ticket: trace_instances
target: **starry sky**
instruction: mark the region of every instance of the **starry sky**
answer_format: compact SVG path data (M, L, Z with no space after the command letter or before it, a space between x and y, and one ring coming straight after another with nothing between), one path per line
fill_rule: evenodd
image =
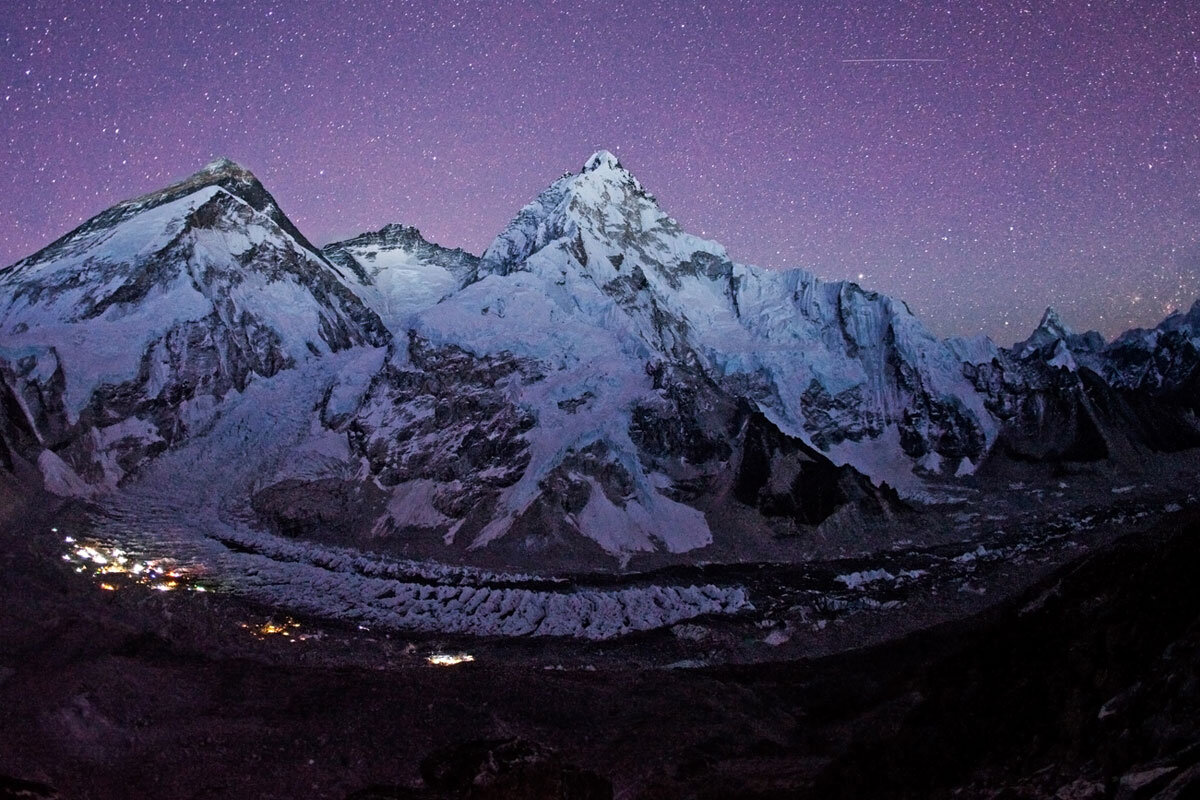
M117 201L161 187L223 154L251 167L305 234L321 243L398 221L418 226L431 240L480 253L522 205L565 170L577 170L595 149L612 149L686 229L724 243L735 260L770 267L800 266L903 298L940 335L986 332L1004 345L1023 337L1052 303L1074 327L1112 334L1134 325L1150 325L1200 295L1200 3L1103 0L928 2L561 0L554 2L460 2L449 0L161 0L27 0L6 3L0 21L0 135L7 151L0 161L0 263L10 264Z

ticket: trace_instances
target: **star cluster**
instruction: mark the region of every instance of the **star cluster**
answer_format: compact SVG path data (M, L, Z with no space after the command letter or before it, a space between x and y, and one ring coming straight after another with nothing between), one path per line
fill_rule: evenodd
M939 334L986 332L1005 344L1024 336L1051 303L1076 327L1111 333L1153 323L1200 293L1200 6L1189 2L991 2L697 2L693 0L548 0L541 2L429 0L164 0L160 2L32 0L8 5L0 19L0 135L8 156L0 164L0 263L12 263L118 200L157 188L222 154L253 168L301 229L320 242L397 222L417 225L433 241L481 252L519 208L554 178L600 148L612 149L688 230L723 242L738 261L772 267L800 266L904 298Z

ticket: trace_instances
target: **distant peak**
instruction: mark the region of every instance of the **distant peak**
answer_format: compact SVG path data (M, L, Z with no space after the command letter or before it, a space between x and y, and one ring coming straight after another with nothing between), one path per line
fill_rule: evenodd
M254 174L245 167L230 159L222 157L210 162L194 173L155 194L175 194L186 191L192 191L209 186L221 186L240 195L244 192L233 190L234 186L251 186L261 190L261 185ZM256 208L260 208L261 203L251 202Z
M584 165L582 172L586 173L596 171L601 169L610 170L622 169L621 163L616 156L607 150L600 150L593 154Z
M253 179L253 175L250 170L229 158L220 157L205 165L191 177L198 178L218 179L233 176Z
M204 166L201 171L212 172L224 171L234 169L244 169L234 161L226 157L218 157Z
M410 236L421 236L420 230L414 226L407 225L402 223L388 223L376 233L383 235L397 236L401 235Z
M618 185L655 203L653 196L647 192L635 176L628 171L614 154L607 150L599 150L588 159L576 177L575 186L583 188L604 185Z
M393 246L399 245L408 246L422 243L426 241L418 228L400 223L389 223L376 231L363 233L348 241L348 243L378 243Z
M1185 312L1181 309L1176 310L1168 316L1157 326L1158 330L1166 331L1177 330L1187 330L1196 333L1200 333L1200 298L1193 303L1189 310Z
M1014 349L1023 356L1030 354L1054 343L1075 338L1073 332L1063 322L1057 311L1052 307L1047 307L1038 325L1027 339L1014 345Z
M1070 329L1066 326L1058 312L1052 307L1047 307L1040 322L1038 327L1049 330L1062 333L1068 333Z
M221 157L210 162L197 171L158 190L123 202L118 207L153 207L207 187L219 186L236 195L259 211L275 204L255 176L246 168L230 159Z
M324 251L335 250L348 247L381 247L393 248L397 247L411 251L424 248L432 248L443 251L461 253L464 257L475 258L471 254L458 248L444 247L425 238L417 227L401 223L388 223L380 229L361 233L351 238L330 242L325 246Z

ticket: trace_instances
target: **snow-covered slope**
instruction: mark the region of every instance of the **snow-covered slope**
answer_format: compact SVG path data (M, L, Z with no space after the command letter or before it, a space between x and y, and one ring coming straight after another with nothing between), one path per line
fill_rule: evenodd
M64 461L88 483L114 484L136 463L186 434L208 408L231 390L241 390L253 375L268 376L305 360L356 345L384 345L390 337L378 317L358 300L343 277L297 232L259 182L245 169L223 159L165 190L121 204L93 218L42 251L0 272L0 373L35 439L52 454L37 456L43 462Z
M430 306L460 288L475 277L480 259L460 249L449 249L426 241L416 228L392 223L378 231L365 233L348 240L331 243L323 248L323 253L330 262L341 268L350 280L352 289L384 322L392 332L405 331L413 314Z

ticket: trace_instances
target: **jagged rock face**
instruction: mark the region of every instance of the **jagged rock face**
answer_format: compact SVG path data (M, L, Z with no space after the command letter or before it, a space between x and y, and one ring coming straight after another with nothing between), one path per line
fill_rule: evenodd
M30 457L62 461L88 483L112 486L139 463L180 439L226 393L243 389L253 375L269 377L306 359L352 347L384 344L390 337L377 316L361 303L335 271L287 221L265 190L249 173L227 162L217 162L181 183L106 211L44 250L0 272L0 370L12 396L26 398L23 417L49 455L26 452Z
M783 518L798 526L810 526L822 523L844 505L851 503L873 511L894 510L904 507L898 497L886 485L878 489L851 467L835 466L829 459L800 440L783 434L759 412L748 412L739 443L740 455L734 486L734 494L740 502L758 509L768 518Z
M506 356L482 360L452 346L435 347L414 336L402 357L393 359L375 376L359 410L346 427L353 452L364 458L372 476L382 487L397 487L390 510L381 525L385 531L412 526L444 529L471 516L476 531L486 523L499 491L518 482L530 459L524 434L535 422L528 413L496 389L506 383L536 382L541 377L535 364Z
M449 249L426 241L415 227L393 224L375 232L365 233L351 239L329 244L322 251L326 258L344 272L357 296L378 314L393 334L400 335L405 331L412 315L432 305L475 278L480 259L460 249Z
M1069 462L1095 462L1103 460L1119 463L1136 461L1146 451L1171 452L1200 446L1200 429L1193 410L1173 397L1157 397L1113 385L1087 367L1054 364L1036 356L1037 351L1028 352L1024 358L1017 358L1014 352L1005 352L991 362L968 366L968 375L988 400L988 407L1001 423L999 438L987 456L988 461L1011 460L1059 465Z
M1080 375L1073 371L1049 365L1037 359L1020 360L1005 354L988 363L968 366L968 374L978 389L987 397L988 408L1001 422L1001 432L990 456L1016 459L1020 461L1057 463L1095 461L1108 457L1109 451Z
M63 401L65 390L65 379L52 349L19 356L11 361L0 359L0 456L6 469L11 471L18 456L37 453L40 448L64 444L67 438L66 416Z
M1143 438L1158 450L1173 451L1197 446L1200 439L1200 300L1185 314L1175 312L1151 331L1133 330L1120 336L1104 350L1103 376L1110 385L1125 391L1129 404L1137 410L1138 419L1142 420Z
M1137 330L1126 332L1105 349L1104 375L1111 384L1125 388L1146 390L1153 393L1171 393L1194 381L1200 373L1200 302L1196 303L1187 315L1174 314L1151 331Z
M655 363L649 369L655 391L634 403L631 414L630 437L639 450L642 460L653 468L673 477L673 483L669 490L674 499L694 500L710 492L706 481L699 480L698 470L707 465L723 471L734 458L733 440L739 435L745 413L745 406L694 370Z
M877 491L869 480L852 468L835 466L826 455L797 438L786 435L750 403L690 371L659 369L655 374L656 397L635 405L630 433L647 468L672 479L662 492L672 499L711 509L713 498L729 495L771 520L782 520L794 526L813 526L822 523L840 507L852 501L873 512L900 506L889 490Z
M937 472L958 470L964 459L974 462L994 438L994 424L975 390L964 378L963 363L948 345L935 339L902 304L848 283L825 283L802 271L770 273L743 267L735 304L747 333L735 349L722 337L712 336L706 349L726 375L748 375L766 385L766 391L750 395L791 433L879 480L903 481L907 476L890 474L874 462L874 451L883 441L905 453L918 469Z

